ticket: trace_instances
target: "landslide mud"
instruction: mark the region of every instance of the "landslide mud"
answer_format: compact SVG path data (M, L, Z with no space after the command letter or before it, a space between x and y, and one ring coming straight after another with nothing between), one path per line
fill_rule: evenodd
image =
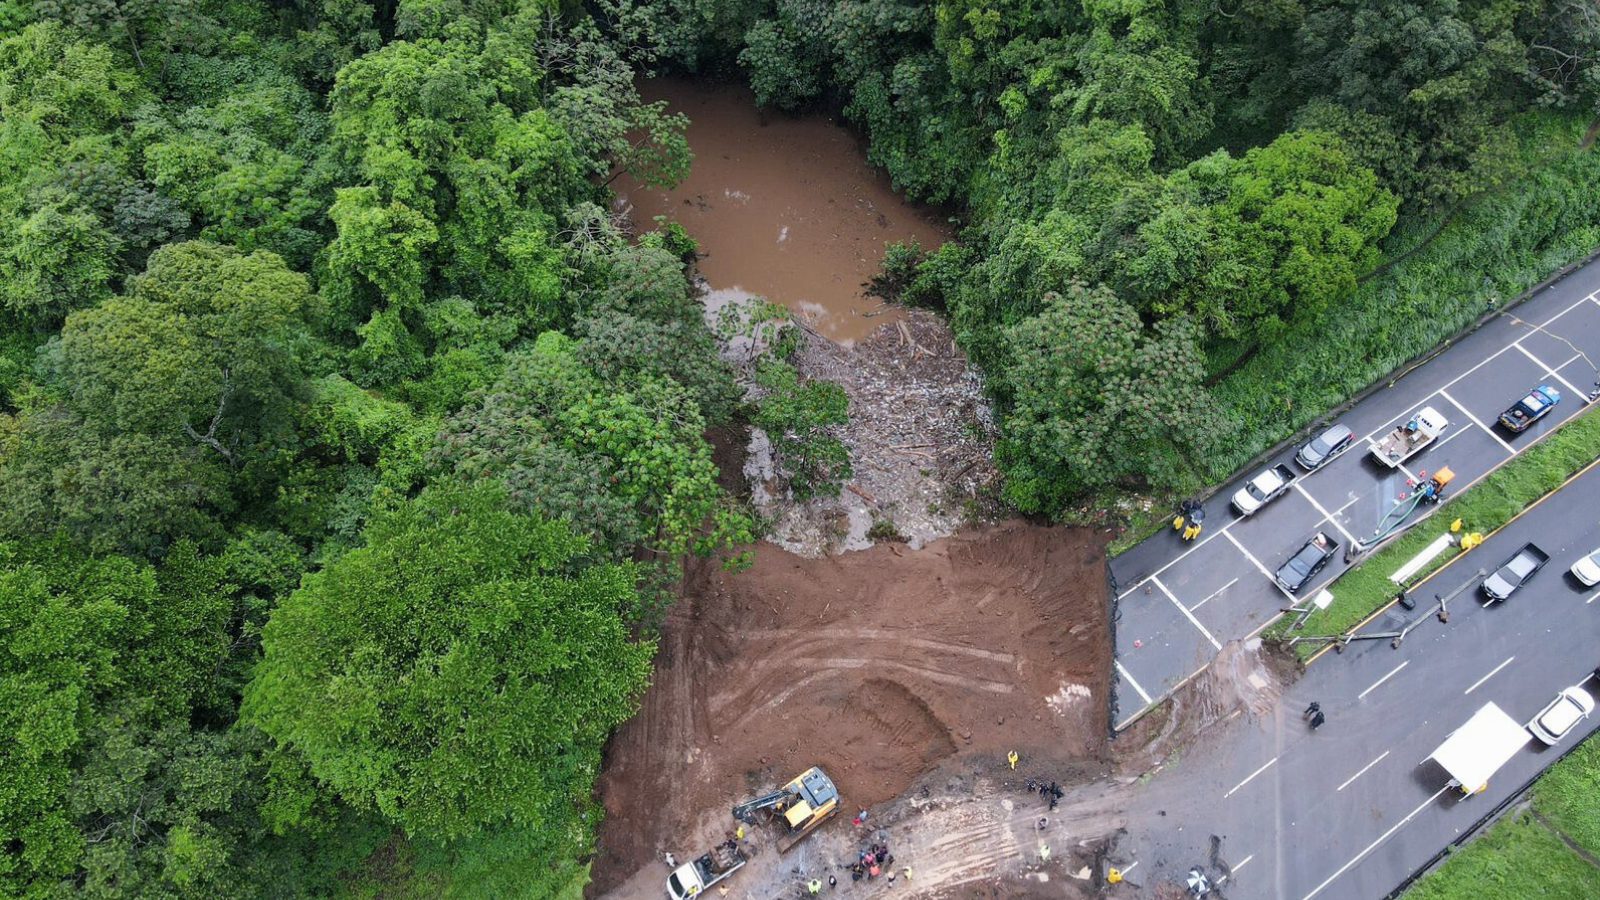
M1023 755L1025 771L1051 772L1105 766L1111 648L1107 629L1103 542L1089 531L1042 527L1014 521L931 543L918 552L893 543L835 557L805 559L766 543L756 548L753 568L732 575L709 563L695 570L664 628L653 682L637 715L612 738L599 788L605 811L589 896L655 896L666 873L659 854L670 851L681 859L723 839L734 803L816 764L837 781L847 811L829 843L849 838L849 812L899 799L934 770L977 758L994 767L1013 748ZM735 896L762 896L763 879L753 870L732 881ZM938 801L938 786L917 796Z
M670 192L647 187L623 176L614 184L620 209L642 226L660 214L680 223L697 239L704 255L698 269L710 288L709 304L756 295L787 305L827 337L848 345L895 318L898 311L864 295L862 285L878 272L886 243L915 240L930 251L948 239L948 227L934 214L906 202L894 193L887 177L868 165L854 135L823 115L793 117L759 110L748 88L661 77L643 83L645 100L664 100L691 119L687 134L694 159L689 177Z

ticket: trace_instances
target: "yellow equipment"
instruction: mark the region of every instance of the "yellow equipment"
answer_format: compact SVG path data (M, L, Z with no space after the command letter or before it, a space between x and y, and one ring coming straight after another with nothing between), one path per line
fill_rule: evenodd
M754 824L756 812L767 811L783 821L785 830L777 845L779 853L784 853L838 812L839 796L835 785L819 767L812 767L776 791L749 801L734 808L733 815L741 821Z

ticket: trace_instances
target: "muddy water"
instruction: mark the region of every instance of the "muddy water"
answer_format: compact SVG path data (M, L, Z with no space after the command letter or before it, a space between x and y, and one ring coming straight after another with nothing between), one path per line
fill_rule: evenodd
M759 111L748 89L675 79L655 79L642 86L646 100L667 100L672 109L689 115L688 141L695 156L690 176L673 191L661 191L620 177L615 185L619 203L640 225L661 214L683 225L698 241L704 256L699 267L710 291L708 304L757 295L785 304L830 338L848 345L895 318L895 312L864 294L862 285L878 272L885 247L890 242L915 240L931 251L948 238L948 226L932 212L916 207L894 193L886 176L868 165L856 137L835 122L823 116L792 117Z

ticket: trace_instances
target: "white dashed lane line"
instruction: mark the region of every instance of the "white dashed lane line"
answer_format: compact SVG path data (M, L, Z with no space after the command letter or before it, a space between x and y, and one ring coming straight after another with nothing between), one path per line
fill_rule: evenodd
M1391 751L1386 750L1379 756L1349 778L1336 789L1336 793L1342 790L1389 755Z
M1464 695L1468 695L1512 662L1515 658L1513 655L1501 663L1465 690Z

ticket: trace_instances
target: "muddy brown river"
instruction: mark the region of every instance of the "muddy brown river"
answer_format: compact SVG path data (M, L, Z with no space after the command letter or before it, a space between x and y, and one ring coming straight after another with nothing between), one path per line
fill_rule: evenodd
M785 305L831 339L847 345L896 318L896 311L864 293L863 285L878 272L887 243L914 240L930 251L949 237L949 226L935 213L909 203L893 192L886 174L869 166L857 138L832 119L821 116L794 117L759 110L748 88L664 77L641 85L646 100L663 99L690 118L687 137L694 156L691 174L671 192L647 187L624 177L615 182L619 207L643 225L660 214L680 223L698 240L703 256L699 269L708 286L710 305L757 294Z

